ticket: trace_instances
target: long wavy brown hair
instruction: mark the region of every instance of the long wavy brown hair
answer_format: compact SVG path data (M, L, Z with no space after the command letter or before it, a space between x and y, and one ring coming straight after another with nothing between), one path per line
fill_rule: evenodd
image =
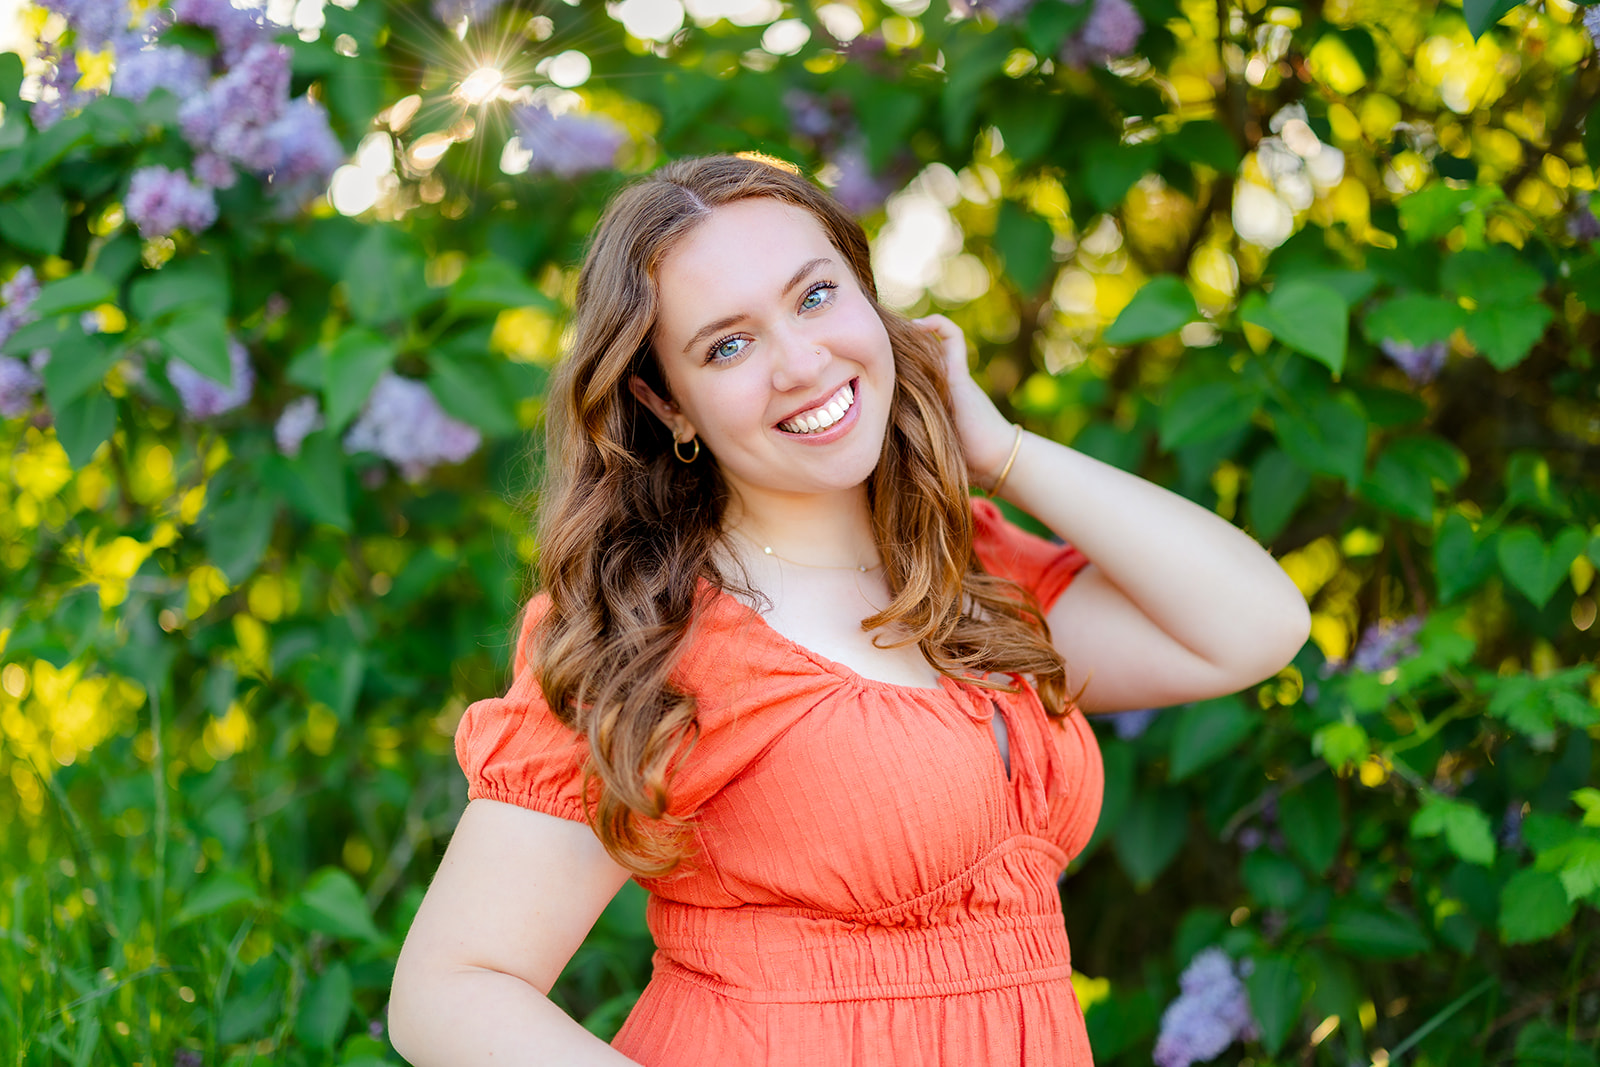
M873 528L893 600L860 624L886 648L916 643L934 669L953 678L984 672L1030 676L1047 710L1059 716L1066 702L1064 668L1036 603L1014 584L986 574L975 560L967 478L937 340L878 303L863 229L832 198L800 176L760 158L717 156L674 161L619 192L602 216L580 273L571 349L552 380L547 415L548 480L539 515L538 579L550 602L530 644L539 683L554 714L589 739L585 782L593 828L612 857L638 876L654 877L670 871L688 855L687 826L670 815L670 766L687 754L698 735L695 694L675 685L672 674L701 601L700 581L749 594L714 563L728 494L714 462L679 463L668 431L629 391L633 374L668 395L650 342L657 315L657 268L670 249L721 205L761 196L802 208L818 220L883 320L892 344L896 381L886 439L867 488Z

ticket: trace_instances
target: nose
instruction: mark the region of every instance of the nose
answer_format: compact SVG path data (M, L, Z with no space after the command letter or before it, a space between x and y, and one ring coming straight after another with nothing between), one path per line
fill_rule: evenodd
M798 333L784 337L778 344L772 370L773 387L783 392L812 386L816 384L829 360L822 345Z

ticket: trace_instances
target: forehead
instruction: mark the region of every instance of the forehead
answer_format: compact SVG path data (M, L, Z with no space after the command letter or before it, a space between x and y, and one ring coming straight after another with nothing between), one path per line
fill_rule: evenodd
M734 305L763 296L776 297L799 265L813 258L827 257L842 261L819 221L806 209L767 198L754 198L717 207L667 253L659 265L657 283L662 298L661 326L670 328L669 312L684 312L670 297L692 294L701 318L714 318L723 314L756 310Z

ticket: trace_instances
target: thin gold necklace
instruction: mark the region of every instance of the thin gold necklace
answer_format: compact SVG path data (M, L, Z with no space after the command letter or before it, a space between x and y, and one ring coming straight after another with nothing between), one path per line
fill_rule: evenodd
M789 559L776 553L771 546L759 543L750 538L741 531L735 531L742 537L754 545L761 548L764 554L773 558L793 565L811 569L816 569L867 572L882 567L881 561L870 566L864 565L821 565L805 563Z

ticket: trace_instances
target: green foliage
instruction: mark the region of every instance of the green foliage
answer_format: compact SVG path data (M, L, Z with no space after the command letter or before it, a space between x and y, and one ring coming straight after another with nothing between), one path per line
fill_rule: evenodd
M1244 693L1160 713L1144 731L1099 722L1107 785L1099 828L1062 890L1076 969L1107 984L1086 1010L1098 1064L1146 1064L1181 968L1211 944L1240 959L1260 1034L1225 1056L1302 1063L1593 1065L1600 1010L1592 977L1600 919L1600 692L1593 641L1600 546L1599 244L1590 239L1598 87L1580 15L1563 5L1344 7L1142 2L1141 60L1079 67L1068 59L1096 5L1037 1L1013 21L862 3L863 37L846 47L800 8L813 36L792 58L761 51L762 29L720 19L646 45L594 4L502 11L458 41L420 4L362 0L292 42L294 90L323 100L345 149L388 144L379 203L351 219L320 196L304 211L250 175L220 193L214 227L145 240L126 215L132 171L193 162L168 92L140 104L100 95L46 129L30 121L40 60L0 54L0 281L30 266L43 290L0 353L51 352L33 408L0 425L0 1046L16 1064L173 1062L393 1065L381 1023L395 956L466 797L449 738L466 704L504 691L512 626L536 551L524 508L541 476L537 432L583 249L618 173L562 178L499 169L511 130L503 100L475 110L452 96L486 39L522 41L508 87L545 85L538 60L581 48L594 71L569 102L624 127L623 176L687 154L756 148L831 176L857 133L872 177L949 216L961 252L886 300L910 314L949 313L977 345L977 373L1012 417L1235 519L1276 554L1312 604L1314 637L1292 666ZM598 1035L613 1036L650 975L643 892L631 884L611 903L552 994ZM417 472L344 444L384 374L415 382L484 443L469 460ZM246 346L257 381L248 403L210 419L186 416L170 370L180 361L217 384L230 382L229 339ZM293 455L278 450L273 427L289 404L310 399L324 418ZM786 110L797 92L817 100L829 129L805 133ZM212 55L210 34L179 27L169 41ZM865 204L872 236L903 216Z

